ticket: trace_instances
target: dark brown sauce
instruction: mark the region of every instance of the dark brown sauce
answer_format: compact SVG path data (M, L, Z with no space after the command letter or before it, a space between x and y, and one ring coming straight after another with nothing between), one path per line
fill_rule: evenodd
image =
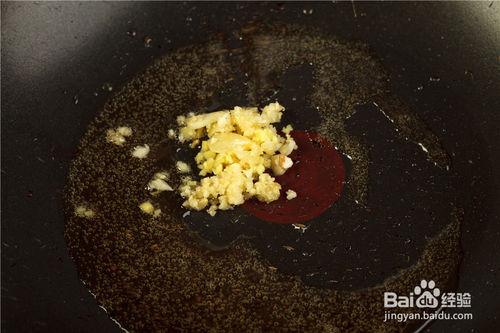
M345 180L345 170L341 154L325 139L313 132L297 131L292 131L292 135L300 149L293 152L290 157L295 163L284 175L276 177L276 181L282 186L280 199L267 204L253 199L244 203L243 208L262 220L277 223L287 224L307 222L320 215L340 198ZM286 195L287 190L294 190L297 194L297 199L287 200Z

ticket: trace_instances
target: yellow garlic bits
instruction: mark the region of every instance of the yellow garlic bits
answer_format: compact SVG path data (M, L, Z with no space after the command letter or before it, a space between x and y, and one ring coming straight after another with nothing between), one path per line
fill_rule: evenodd
M278 175L282 174L294 164L288 156L297 146L290 134L291 126L283 138L272 124L280 121L284 110L283 106L276 102L265 106L260 113L257 107L244 108L236 107L232 110L226 110L203 114L193 115L183 118L178 138L182 142L188 141L197 142L201 140L201 149L196 158L196 162L199 169L199 175L203 177L199 182L189 177L185 177L179 189L181 196L185 198L184 207L197 210L206 209L213 216L218 209L225 210L230 209L235 205L239 205L248 199L254 197L263 202L270 202L279 199L281 187L266 170L271 169Z

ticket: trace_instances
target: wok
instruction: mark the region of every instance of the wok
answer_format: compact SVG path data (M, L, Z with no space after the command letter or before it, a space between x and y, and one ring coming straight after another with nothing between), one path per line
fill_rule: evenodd
M389 74L391 90L412 108L451 156L452 167L460 182L468 185L468 192L459 197L465 209L461 230L461 259L456 289L471 293L473 319L465 321L437 321L426 329L436 332L445 331L493 330L498 320L498 261L499 215L498 184L500 177L495 167L500 160L500 153L496 146L499 141L499 98L500 10L496 2L422 3L177 3L30 3L2 2L2 205L2 327L7 331L120 331L80 282L64 240L63 191L78 142L111 93L117 90L155 59L186 46L204 43L210 35L225 38L256 22L293 23L333 35L344 41L356 41L367 45ZM399 205L397 197L387 202Z

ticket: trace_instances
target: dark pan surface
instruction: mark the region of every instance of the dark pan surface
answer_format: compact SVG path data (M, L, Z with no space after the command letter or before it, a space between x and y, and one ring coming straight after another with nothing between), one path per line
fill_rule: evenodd
M70 171L68 197L66 238L82 279L114 318L131 330L198 329L267 331L277 327L311 331L331 330L335 327L354 330L389 329L389 325L382 322L381 290L412 290L422 275L436 282L444 292L455 286L460 255L458 243L462 211L455 196L469 190L468 182L454 182L452 162L437 140L404 104L396 100L385 86L387 76L365 47L345 43L308 28L256 25L231 33L250 46L228 47L227 37L176 51L159 60L109 99L103 111L85 135ZM287 118L297 130L318 132L345 154L349 170L341 199L325 212L305 221L303 229L287 224L274 224L262 221L241 207L211 217L204 212L184 213L177 192L163 193L150 199L163 211L155 220L141 213L137 206L149 196L145 185L155 172L165 170L170 174L169 183L176 187L180 180L174 169L176 160L193 161L193 151L164 136L174 126L176 117L194 110L208 111L215 108L266 103L266 94L287 106ZM124 146L113 146L104 140L106 129L129 125L134 133ZM148 143L152 150L146 160L130 158L130 146ZM97 214L92 220L75 216L74 211L77 206L89 207ZM295 189L300 193L293 205L304 206L307 193L301 193L300 181ZM298 164L305 148L301 142L294 158ZM307 168L295 177L306 179L313 170ZM296 80L288 76L287 84L283 81L289 72L295 72ZM294 107L294 100L303 101L303 107ZM321 180L326 165L317 172ZM257 69L246 73L240 69L244 68ZM416 142L423 141L425 152ZM306 80L308 71L315 72Z
M113 11L125 15L116 19L122 26L108 36L98 35L103 39L113 36L106 43L88 47L80 63L66 63L76 73L69 76L58 73L65 66L37 68L37 56L20 62L14 52L8 53L2 69L4 77L3 100L3 121L4 156L9 153L6 136L18 138L18 144L30 144L23 151L32 152L28 158L13 150L4 164L3 200L11 205L11 209L4 209L3 240L3 266L9 274L4 274L4 297L17 317L24 308L34 320L25 322L28 328L35 324L50 327L55 324L41 310L30 313L35 306L45 309L44 301L55 307L76 298L69 298L77 286L71 287L55 294L47 282L61 286L53 273L55 268L65 273L61 278L65 284L77 277L72 273L61 236L62 220L58 212L60 194L55 196L49 189L61 188L74 147L86 124L103 104L107 94L100 88L108 81L116 88L145 64L151 56L162 54L167 49L203 41L197 31L219 31L218 27L226 23L225 32L237 30L254 12L258 19L271 15L278 20L297 20L305 25L338 18L328 30L341 38L359 40L369 44L391 75L392 90L407 101L432 130L442 139L445 149L457 162L454 166L465 184L475 183L471 191L460 198L466 209L463 245L465 256L462 268L468 274L461 274L461 287L487 303L488 297L495 297L487 288L494 288L495 267L479 262L488 258L480 251L490 251L485 246L495 246L494 242L479 242L480 237L499 237L494 231L485 232L496 216L490 201L494 187L489 165L499 159L488 143L494 143L498 121L493 113L498 92L498 60L495 55L498 45L487 25L473 28L486 40L457 38L464 28L457 24L456 31L445 25L457 19L463 4L389 5L356 5L354 13L351 4L326 4L315 6L313 14L305 15L302 11L305 5L253 5L250 9L234 5L212 7L175 5L162 7L164 11L179 11L183 20L175 23L159 19L165 12L156 10L155 5L148 5L139 12L144 13L148 23L155 22L155 26L149 26L130 13L136 5L121 6ZM16 210L12 200L17 197L18 206L40 208L42 202L49 205L48 197L53 197L53 218L26 226L30 213L34 219L45 215L33 209ZM8 176L17 170L11 167L27 163L24 170L34 172L32 165L40 165L38 172L54 176L44 184L34 177L17 179ZM480 318L498 303L493 303L471 322L437 323L431 329L437 330L444 325L473 325L487 325L492 322ZM75 311L59 318L78 320L85 313L94 313L91 300L82 304L88 307L87 312L73 305L65 311ZM54 6L46 15L64 14L64 20L68 20L70 7ZM107 64L116 64L116 68L95 62L92 47L100 49L99 59L109 54ZM405 37L390 31L389 17L405 28ZM4 12L20 15L29 7L12 3ZM37 255L52 261L51 265L41 265L29 248L41 247ZM43 89L51 90L56 104L41 97ZM43 276L31 290L24 286L36 276ZM150 47L143 46L144 35L153 38ZM233 23L234 10L238 10L244 17ZM44 111L57 110L43 115L33 106L41 104ZM64 51L70 54L72 41L61 37L69 45ZM183 40L186 33L199 39L191 41ZM78 85L64 80L78 76ZM8 89L5 81L27 85L29 89L12 83ZM218 12L220 17L204 15L208 11ZM61 166L61 174L55 174L52 166ZM79 7L85 10L96 8L84 3ZM362 117L352 126L364 127ZM207 20L207 26L199 27L195 22ZM307 69L298 69L298 75L307 75ZM43 77L46 81L42 89L37 82ZM22 234L25 244L13 238ZM97 325L94 317L86 322L90 325ZM495 10L485 6L479 13ZM29 261L22 261L23 253L30 256ZM474 274L474 267L480 267L481 274ZM389 128L380 135L392 135ZM473 221L485 221L479 228ZM473 313L482 305L474 303ZM435 10L432 15L429 19L429 6ZM21 99L29 91L32 98ZM44 121L49 113L57 116ZM26 73L23 77L22 68L32 69ZM75 121L76 117L82 121L81 126ZM27 238L23 231L34 235ZM476 48L462 46L478 44ZM401 23L394 17L405 18ZM171 42L163 41L166 34ZM454 51L461 50L459 58ZM15 193L21 183L24 187ZM88 43L91 39L80 36ZM19 133L25 133L22 141Z

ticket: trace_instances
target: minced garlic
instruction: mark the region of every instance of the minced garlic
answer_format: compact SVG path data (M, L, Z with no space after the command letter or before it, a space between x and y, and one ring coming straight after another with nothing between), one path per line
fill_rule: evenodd
M173 189L165 180L159 179L152 179L148 184L149 188L153 190L155 190L159 192L168 191L173 191Z
M84 206L80 206L82 205L75 207L75 211L74 212L76 216L89 219L93 218L95 216L95 212L92 210Z
M169 129L167 132L168 136L170 139L174 139L176 138L176 134L174 130L173 129Z
M288 124L288 125L282 128L282 132L285 134L289 135L293 129L292 125L290 124Z
M110 143L112 143L116 145L124 145L122 144L126 142L126 137L128 137L132 135L132 129L128 127L122 126L121 126L114 129L108 129L106 132L106 140Z
M148 189L153 190L157 193L165 191L173 191L173 189L166 181L167 178L168 180L168 174L165 172L158 172L157 174L156 172L152 180L148 183Z
M157 217L161 215L161 209L157 208L155 208L151 202L152 201L147 200L139 205L140 210L144 213L150 215L154 216L152 217Z
M148 200L140 204L139 207L141 210L142 211L147 214L153 214L153 213L155 209L152 203Z
M176 167L179 172L182 173L187 173L191 172L191 167L186 163L182 161L177 161L176 163Z
M134 147L131 153L131 154L133 157L141 159L146 158L150 151L150 149L149 145L145 144L144 146L138 146Z
M287 127L286 137L280 136L272 123L280 122L284 108L278 102L265 106L260 113L256 107L243 108L238 106L231 110L225 110L190 116L178 119L179 123L185 125L180 128L178 137L181 142L201 140L201 149L195 159L199 170L199 175L205 177L198 181L186 177L179 188L181 196L185 198L184 207L197 210L207 209L210 215L214 215L218 209L225 210L230 209L235 205L239 205L249 198L254 197L263 202L270 202L279 199L281 187L265 169L272 169L275 175L280 175L293 165L293 161L287 156L298 146L290 135L291 127ZM179 161L176 166L179 170Z
M274 174L278 176L283 175L286 171L288 169L293 165L293 161L287 156L283 154L278 154L271 157L271 168Z
M161 172L158 172L154 174L154 178L159 179L165 180L169 178L169 176L168 172L164 171L159 171Z
M290 189L286 191L286 196L287 200L291 200L297 197L297 193L294 191Z

